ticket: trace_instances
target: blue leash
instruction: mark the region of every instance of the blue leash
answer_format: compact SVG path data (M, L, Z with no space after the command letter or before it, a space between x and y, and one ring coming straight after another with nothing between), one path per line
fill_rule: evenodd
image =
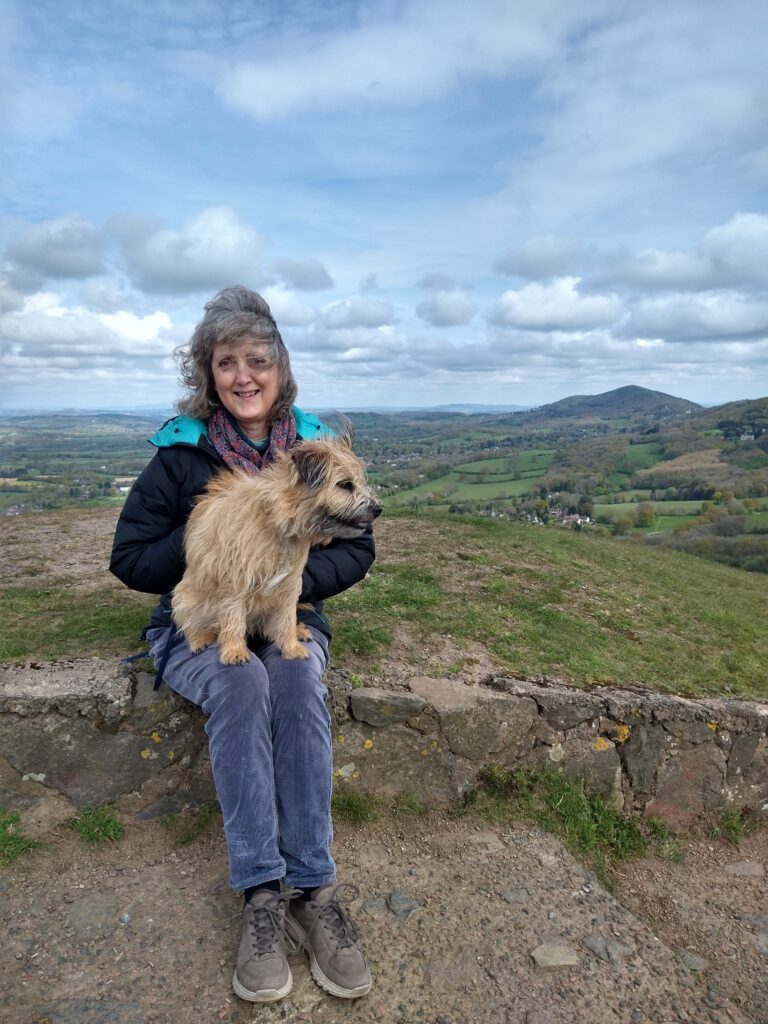
M157 691L160 687L163 681L163 676L170 654L173 641L179 630L174 626L170 630L156 674L153 687L153 691ZM131 663L140 660L149 656L149 650L121 659L121 663Z

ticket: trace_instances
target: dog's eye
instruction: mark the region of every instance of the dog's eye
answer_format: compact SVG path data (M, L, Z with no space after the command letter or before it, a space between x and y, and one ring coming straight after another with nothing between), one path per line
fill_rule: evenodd
M343 481L337 482L337 486L344 489L348 491L353 491L354 485L351 480L347 480Z

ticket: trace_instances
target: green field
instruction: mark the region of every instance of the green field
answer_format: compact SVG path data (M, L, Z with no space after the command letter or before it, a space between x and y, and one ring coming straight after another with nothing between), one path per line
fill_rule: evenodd
M632 474L640 469L649 468L661 461L663 457L657 443L642 443L630 446L626 454L615 466L615 472Z
M460 473L455 470L434 480L428 481L415 487L400 491L396 494L383 499L384 506L405 505L410 498L424 499L441 491L445 488L451 488L451 492L446 497L448 503L465 500L481 500L499 498L504 496L513 497L529 493L539 476L516 480L509 476L491 478L488 482L470 482Z
M530 449L507 456L463 464L455 467L455 471L468 475L485 473L489 475L508 475L516 472L527 473L540 473L550 466L555 456L555 449Z
M687 522L691 522L691 515L658 515L653 526L643 527L635 527L636 533L650 534L668 532Z
M532 449L501 457L458 465L447 474L384 498L383 505L390 507L402 506L412 499L422 500L447 489L445 500L448 504L464 501L488 500L518 497L532 492L536 484L553 460L555 453L553 449Z
M698 515L704 502L698 501L676 501L664 502L660 501L652 502L658 516L688 517ZM638 506L636 502L624 502L613 504L594 504L594 516L603 515L614 520L635 512Z
M637 488L622 492L618 492L610 496L620 503L637 502L651 500L652 490ZM608 495L603 494L597 494L593 496L593 501L595 505L608 505L612 503L606 500Z

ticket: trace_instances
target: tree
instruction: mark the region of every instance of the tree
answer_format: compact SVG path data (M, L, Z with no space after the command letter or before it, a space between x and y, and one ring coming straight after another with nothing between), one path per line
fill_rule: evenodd
M653 525L656 517L655 506L650 502L643 502L639 504L636 513L636 525L639 527L647 527Z

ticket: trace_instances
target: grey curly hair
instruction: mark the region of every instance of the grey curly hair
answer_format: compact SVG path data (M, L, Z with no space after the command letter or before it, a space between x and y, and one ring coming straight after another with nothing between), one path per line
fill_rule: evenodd
M250 340L268 345L271 357L278 367L279 382L277 396L268 417L268 426L288 415L297 394L297 387L291 371L288 353L267 303L261 295L237 284L223 289L206 304L203 318L197 325L187 346L180 347L175 353L179 361L182 382L190 393L177 403L178 412L206 421L221 404L214 386L211 366L214 347L220 344L237 345Z

